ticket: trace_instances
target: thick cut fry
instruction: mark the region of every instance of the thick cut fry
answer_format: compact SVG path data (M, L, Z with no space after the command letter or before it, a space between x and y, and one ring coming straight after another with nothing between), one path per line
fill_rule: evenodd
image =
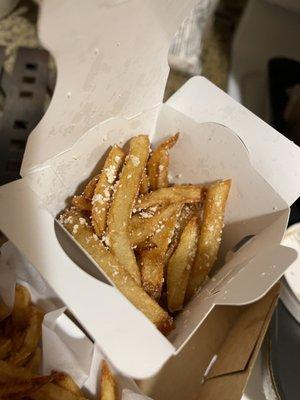
M90 200L86 198L82 195L74 195L72 199L72 206L73 206L80 211L84 211L90 213L92 209L92 205L91 200Z
M13 365L20 366L27 362L30 356L35 350L41 337L43 314L35 305L31 305L29 311L28 327L26 327L24 339L23 343L17 353L12 355L9 360Z
M172 204L156 211L156 212L152 217L151 215L153 214L144 212L136 215L131 218L129 233L130 231L130 242L133 247L145 242L146 240L154 235L156 231L160 231L162 226L164 225L164 222L178 212L178 204Z
M180 133L178 133L170 137L159 145L151 155L147 164L147 169L150 182L150 186L151 190L155 190L163 187L167 187L169 183L168 178L169 157L168 150L174 146L178 139Z
M39 372L41 362L42 354L41 348L37 347L32 355L28 361L25 365L26 369L36 374Z
M10 381L4 384L0 384L0 399L17 399L29 396L43 386L53 381L58 373L52 373L47 376L43 376L33 377L29 379L23 380L14 381Z
M92 207L92 203L91 203L97 183L98 183L99 178L99 174L95 176L88 182L81 195L77 195L73 196L72 201L72 205L78 209L78 210L87 212L91 212Z
M0 337L0 360L2 360L8 357L12 348L12 342L10 338Z
M98 173L97 175L92 178L88 183L84 189L82 193L82 196L87 199L91 201L93 197L95 190L97 184L100 176Z
M161 293L164 280L165 260L166 253L172 239L177 221L181 212L182 205L174 205L172 206L168 206L173 208L172 213L159 227L152 238L155 247L141 252L140 257L142 284L145 291L155 300L159 300Z
M83 395L79 387L75 381L71 378L71 376L65 373L60 373L58 377L55 379L55 383L59 386L73 393L78 396L83 396Z
M137 285L135 281L128 272L119 262L113 254L107 249L93 232L92 228L88 225L87 220L83 224L82 214L75 210L71 209L63 214L60 220L65 227L74 237L78 242L91 256L109 278L127 299L149 318L161 331L166 333L172 329L172 320L168 314L151 298L145 292L141 287Z
M13 326L18 329L24 329L27 324L28 320L28 318L29 306L31 301L31 297L29 291L25 287L20 285L16 285L15 292L15 299L14 306L12 312L12 318Z
M149 178L147 174L146 169L145 169L143 173L141 182L140 187L140 191L138 192L142 195L147 194L149 192L150 184Z
M108 220L108 233L111 250L128 271L135 281L139 284L141 284L139 268L133 251L131 247L128 231L130 219L134 203L139 190L140 184L149 154L149 140L147 136L141 135L131 139L129 153L126 159L116 191L109 211Z
M202 201L203 193L203 186L199 185L178 185L176 186L159 189L143 196L138 199L135 207L137 210L141 210L146 209L153 206L160 205L165 205L173 203L196 203Z
M203 218L197 249L195 260L193 265L188 284L186 295L187 300L191 299L203 283L207 277L216 260L221 240L224 217L225 209L226 204L231 184L231 180L224 181L218 181L212 184L207 190L204 206Z
M178 244L182 233L187 223L191 218L194 215L199 215L199 211L200 209L199 204L195 203L191 204L184 205L182 209L179 217L175 226L174 235L173 234L172 240L166 252L165 259L167 263L174 252L177 247Z
M100 393L99 400L117 400L117 389L115 380L113 375L106 361L103 361L102 366L101 372L100 389Z
M183 231L178 245L174 253L169 260L167 274L167 287L168 307L171 312L178 311L182 309L184 301L186 289L193 261L196 253L198 238L198 217L194 216L187 224Z
M125 154L119 146L115 145L110 151L105 161L104 167L101 172L96 186L92 200L92 224L96 233L99 237L103 234L106 228L107 213L109 208L111 198L113 191L113 187L115 182L122 167L125 158Z

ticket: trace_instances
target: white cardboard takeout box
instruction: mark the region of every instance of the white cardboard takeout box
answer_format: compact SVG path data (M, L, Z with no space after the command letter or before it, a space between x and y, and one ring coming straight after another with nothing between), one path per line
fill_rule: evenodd
M300 193L300 149L202 77L190 79L166 104L161 104L164 85L168 73L167 60L168 45L181 20L191 8L194 1L164 1L110 0L82 2L49 0L43 2L40 24L40 37L56 58L58 70L58 81L52 101L46 115L30 136L22 168L22 179L0 188L1 211L0 216L1 228L38 270L95 340L109 359L122 373L138 378L144 378L155 374L168 359L181 350L215 305L244 305L259 299L270 289L296 257L295 251L280 245L289 214L289 207ZM176 319L176 329L166 338L108 282L95 266L82 256L77 247L64 236L54 222L54 217L65 207L67 199L96 171L99 160L111 144L125 142L131 137L142 132L148 133L154 143L179 130L181 137L171 154L171 172L175 182L203 182L230 177L233 181L226 214L224 237L220 254L220 264L224 264L225 254L244 238L253 235L252 239L242 246Z

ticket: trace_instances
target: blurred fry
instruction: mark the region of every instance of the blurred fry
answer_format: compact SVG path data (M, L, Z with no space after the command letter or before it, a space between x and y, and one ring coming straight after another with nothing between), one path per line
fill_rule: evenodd
M83 395L79 387L76 383L72 378L71 376L65 373L60 373L58 377L55 378L55 383L59 386L76 395L77 396L83 396Z
M26 327L24 339L23 343L20 348L18 352L10 357L9 361L13 364L17 366L21 366L28 360L30 356L35 350L41 337L41 333L43 317L43 313L35 306L31 304L29 311L28 326Z
M42 356L42 352L40 348L38 347L37 347L26 364L25 365L26 369L27 369L35 374L36 374L39 372L41 361Z
M0 360L2 360L8 357L12 348L12 342L10 338L0 337Z
M100 387L100 393L99 400L117 400L117 396L116 383L114 377L111 372L106 361L103 361L102 366L101 374Z

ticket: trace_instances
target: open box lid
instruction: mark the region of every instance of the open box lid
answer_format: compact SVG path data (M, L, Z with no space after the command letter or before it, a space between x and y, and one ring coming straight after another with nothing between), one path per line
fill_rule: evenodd
M169 69L168 62L168 52L171 40L181 23L191 10L197 0L91 0L87 1L75 0L42 0L39 23L39 37L43 44L54 56L58 70L56 87L47 113L29 137L22 166L22 177L30 170L39 166L49 159L67 150L88 130L104 121L117 116L129 118L155 106L162 101ZM155 115L145 129L149 132L155 121Z

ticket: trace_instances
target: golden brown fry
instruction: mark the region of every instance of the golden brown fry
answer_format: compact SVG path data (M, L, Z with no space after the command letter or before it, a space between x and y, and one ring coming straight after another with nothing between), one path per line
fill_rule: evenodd
M35 350L41 337L43 314L35 305L30 305L29 311L28 326L26 327L24 339L23 343L17 353L12 355L9 360L13 365L20 366L27 362L30 356Z
M104 166L100 174L94 193L92 200L92 224L95 230L96 234L100 237L104 232L106 228L107 213L109 208L112 193L114 184L118 176L119 172L122 167L125 158L125 154L119 146L115 145L110 151L105 161Z
M157 230L162 230L160 228L167 219L171 218L173 214L178 212L178 204L172 204L156 211L154 215L148 212L142 212L141 214L137 214L131 218L129 232L131 245L134 247L139 245L144 242L149 238L154 235Z
M78 396L83 396L83 395L79 387L75 381L73 380L71 376L65 373L60 373L54 380L57 385Z
M172 187L162 188L140 197L137 201L135 208L139 211L154 206L161 205L165 205L173 203L196 203L202 201L203 193L203 186L199 185L178 185Z
M187 204L183 206L179 217L176 224L173 237L171 242L166 252L165 256L165 260L167 263L171 256L174 252L177 247L178 244L182 233L187 223L191 218L194 215L199 215L199 211L200 209L199 204L195 203L191 203L193 204Z
M178 311L182 309L184 301L186 289L192 265L196 253L198 238L198 217L194 216L189 221L183 231L176 249L174 253L169 260L167 272L167 285L168 307L171 312Z
M57 373L52 373L47 376L43 376L33 377L29 379L14 381L10 381L0 385L0 399L16 399L26 397L37 391L38 389L54 380Z
M10 336L12 340L12 355L14 355L18 352L22 345L24 341L25 334L26 332L24 327L22 330L18 330L14 325L13 327L12 333Z
M15 292L15 300L12 312L12 321L14 328L20 329L24 329L27 323L28 319L29 306L31 301L31 297L29 291L25 287L20 285L16 285Z
M173 236L176 224L181 212L182 205L172 205L172 213L159 227L152 240L155 245L155 247L141 252L140 257L142 284L144 289L153 299L158 300L160 299L164 278L165 263L166 259L165 256Z
M77 195L73 196L72 201L72 205L78 209L78 210L87 212L91 212L92 208L92 203L91 203L97 183L98 183L99 178L99 174L95 176L88 182L81 195Z
M177 133L166 140L159 145L151 155L147 164L147 169L150 182L150 189L153 190L168 186L168 173L169 159L168 150L174 146L178 139L180 133Z
M93 232L92 227L86 222L82 225L82 215L76 210L72 209L67 211L62 215L60 220L65 227L74 237L78 242L91 256L99 266L125 297L150 319L162 332L169 332L172 328L172 320L168 314L152 299L147 294L141 287L137 285L135 281L128 272L119 262L116 258L102 243Z
M116 257L126 268L135 281L139 284L141 284L139 268L133 251L131 247L128 231L130 219L134 203L139 190L140 184L148 157L149 151L149 137L141 135L131 139L129 153L126 159L116 191L109 211L108 220L108 232L110 247Z
M146 169L145 169L143 173L141 182L140 187L140 191L138 192L142 195L147 194L149 192L150 184L149 178L147 174Z
M84 211L90 213L92 209L92 205L91 200L90 200L86 198L82 195L74 195L72 199L72 205L80 211Z
M117 400L117 389L115 380L113 375L106 361L102 361L102 366L100 384L100 393L99 400Z
M73 393L68 390L57 385L53 383L47 383L41 387L33 393L26 396L33 400L88 400L83 396L79 396ZM17 367L10 364L4 361L0 361L0 384L5 384L8 382L21 381L29 381L36 376L32 372L27 369L23 367ZM59 380L60 372L56 372L51 375L51 379Z
M192 298L207 277L216 260L221 240L224 217L225 209L226 204L231 184L231 180L227 180L223 181L217 181L208 187L204 207L203 219L195 259L190 276L186 293L186 299L188 300Z
M100 176L100 174L98 174L92 178L87 184L82 193L82 196L86 199L91 201L93 197L95 190L97 184Z
M39 371L41 362L42 354L41 348L37 347L26 364L25 363L25 368L34 373L35 374L37 374Z
M9 307L5 304L1 298L0 299L0 321L2 321L9 315L10 311Z
M0 337L0 360L2 360L8 357L12 348L12 342L10 338Z
M167 151L162 151L160 159L160 162L158 166L157 181L157 189L167 187L169 186L169 155Z

